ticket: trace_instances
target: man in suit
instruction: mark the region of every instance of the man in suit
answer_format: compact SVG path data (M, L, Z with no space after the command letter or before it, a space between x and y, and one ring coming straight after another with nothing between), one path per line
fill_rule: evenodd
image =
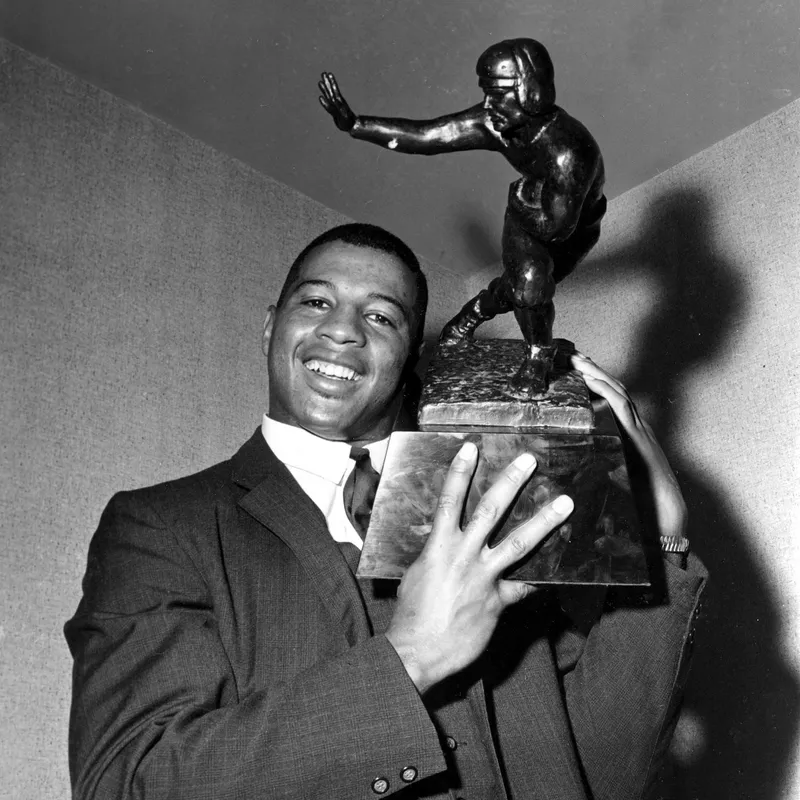
M349 517L344 503L357 473L369 474L361 446L378 472L402 404L403 386L421 340L427 291L417 260L404 244L378 227L354 224L335 228L309 244L291 268L277 305L268 309L263 338L269 373L269 413L249 441L229 460L186 478L113 497L91 542L81 604L65 630L74 661L69 758L75 798L374 798L380 796L455 798L620 798L644 796L665 748L685 678L688 644L705 572L693 556L665 554L666 598L627 606L619 595L594 592L591 603L501 579L504 570L536 546L573 508L569 498L557 499L495 548L485 546L491 529L535 467L532 457L520 457L504 471L462 531L461 512L477 453L465 445L448 474L427 546L394 593L384 582L355 580L353 566L361 540L358 512ZM661 538L684 550L685 507L668 463L622 387L587 359L575 357L591 388L610 402L646 468Z

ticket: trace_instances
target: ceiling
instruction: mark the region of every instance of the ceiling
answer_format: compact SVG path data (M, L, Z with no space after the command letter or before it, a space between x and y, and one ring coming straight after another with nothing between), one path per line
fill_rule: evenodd
M585 124L599 142L606 161L608 197L617 196L800 96L800 3L771 0L513 0L272 0L0 0L0 35L352 218L383 224L403 236L420 253L463 273L497 261L506 187L517 176L498 154L474 152L427 158L397 154L354 140L337 131L317 102L316 82L322 70L333 70L356 113L427 118L464 108L481 100L474 71L475 58L492 42L516 36L536 37L547 46L555 64L559 104Z

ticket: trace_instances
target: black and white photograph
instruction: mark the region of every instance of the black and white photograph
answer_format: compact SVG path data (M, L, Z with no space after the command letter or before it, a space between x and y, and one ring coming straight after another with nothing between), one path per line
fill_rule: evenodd
M767 0L541 0L339 0L159 0L4 0L0 5L0 258L3 412L0 560L0 800L797 800L800 796L800 53L800 4Z

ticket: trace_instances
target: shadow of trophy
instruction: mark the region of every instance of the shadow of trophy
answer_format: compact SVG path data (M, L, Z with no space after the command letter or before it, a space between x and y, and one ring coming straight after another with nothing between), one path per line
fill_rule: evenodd
M510 185L502 235L503 273L463 307L441 332L438 348L424 381L418 414L419 432L397 432L392 435L357 573L358 577L399 578L418 555L430 531L436 505L450 463L466 438L475 442L480 453L465 512L468 517L491 482L512 459L525 450L534 454L539 467L494 535L500 538L560 493L570 494L576 506L572 516L507 577L538 583L648 585L648 572L619 433L609 412L594 413L583 378L570 367L571 343L552 340L555 288L596 245L606 208L604 163L598 145L587 129L555 103L554 67L545 46L530 38L515 38L493 44L477 58L476 71L483 102L429 121L355 115L331 73L322 73L319 101L341 132L398 153L432 155L480 149L500 153L521 177ZM513 311L523 340L474 340L474 332L483 322Z

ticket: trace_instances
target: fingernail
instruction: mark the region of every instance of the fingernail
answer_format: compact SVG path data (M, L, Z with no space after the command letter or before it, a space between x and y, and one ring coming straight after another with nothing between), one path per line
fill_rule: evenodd
M518 456L513 462L515 466L521 470L527 470L534 466L536 462L535 457L530 453L525 452Z
M459 451L459 456L466 459L471 458L476 454L477 448L473 442L467 441L461 447Z
M557 513L562 514L570 512L574 506L573 502L569 496L565 495L561 495L552 502L552 507Z

